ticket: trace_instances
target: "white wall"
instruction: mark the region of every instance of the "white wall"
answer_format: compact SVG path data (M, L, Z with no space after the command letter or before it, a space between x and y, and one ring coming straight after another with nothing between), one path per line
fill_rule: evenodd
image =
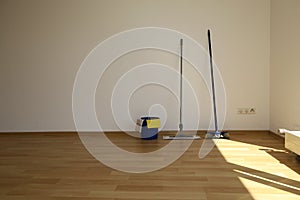
M271 69L270 78L271 82L270 107L270 128L273 132L277 132L278 128L284 128L292 130L300 130L300 94L299 90L300 84L300 67L299 63L300 51L300 28L299 24L300 16L300 1L296 0L287 0L283 1L277 0L272 0L271 3Z
M215 62L221 70L227 93L227 114L225 129L253 129L265 130L269 129L269 74L270 4L269 0L195 0L186 1L172 0L158 1L128 0L124 1L110 0L94 1L72 0L30 1L1 1L0 6L0 76L1 80L0 131L59 131L75 129L72 114L72 91L76 73L87 54L99 43L112 35L132 28L154 26L174 29L192 37L206 48L207 44L206 30L211 27L213 35L213 46ZM169 65L178 70L178 59L171 55L162 55L156 51L144 51L131 54L115 62L99 84L96 96L96 106L99 119L105 130L118 130L110 110L110 93L116 80L125 72L137 64L148 62L157 62ZM186 76L199 90L196 95L201 99L200 105L202 108L200 129L206 129L210 115L208 94L200 76L196 75L191 67L186 64ZM130 114L134 118L147 111L153 101L149 98L143 98L147 101L144 105L139 103L147 91L147 87L144 91L138 91L131 99ZM166 107L169 116L164 129L176 129L178 122L178 110L175 100L170 100ZM245 116L237 115L237 107L256 107L258 114ZM174 98L169 94L165 94L165 99Z

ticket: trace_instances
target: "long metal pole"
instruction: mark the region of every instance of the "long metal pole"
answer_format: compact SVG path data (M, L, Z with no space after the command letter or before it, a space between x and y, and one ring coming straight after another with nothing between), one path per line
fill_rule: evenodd
M182 134L183 132L182 114L182 84L183 68L183 39L180 39L180 117L179 130L179 134Z
M211 41L211 37L210 30L208 30L208 34L209 50L210 59L211 75L211 83L212 87L213 101L214 120L215 126L215 132L218 132L218 128L217 113L216 102L215 89L214 80L213 65L212 48Z

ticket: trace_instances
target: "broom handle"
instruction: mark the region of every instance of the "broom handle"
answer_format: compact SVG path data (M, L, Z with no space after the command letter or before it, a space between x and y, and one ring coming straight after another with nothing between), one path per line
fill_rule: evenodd
M182 115L182 83L183 67L183 39L180 39L180 119L179 128L180 132L179 133L181 134L183 130Z
M215 127L215 131L218 132L218 128L217 113L216 102L215 89L214 80L213 65L212 48L211 41L211 37L210 30L208 30L208 34L209 50L210 60L211 76L212 93L213 95L213 103L214 119Z

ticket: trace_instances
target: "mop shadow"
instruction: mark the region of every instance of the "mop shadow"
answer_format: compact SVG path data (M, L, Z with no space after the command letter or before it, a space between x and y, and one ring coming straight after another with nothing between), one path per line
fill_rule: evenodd
M231 134L231 140L234 141L250 144L262 147L258 150L264 151L277 160L282 164L283 164L295 172L299 174L300 174L300 161L295 154L287 150L284 146L284 138L281 138L281 137L267 131L263 131L259 132L237 132L238 136L235 136L235 133ZM251 137L247 137L248 134L251 134ZM241 135L245 135L246 137L240 137ZM260 138L255 140L253 138Z

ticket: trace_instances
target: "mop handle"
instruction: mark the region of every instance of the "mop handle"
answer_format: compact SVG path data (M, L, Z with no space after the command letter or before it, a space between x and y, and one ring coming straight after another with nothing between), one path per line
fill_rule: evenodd
M209 51L210 60L211 76L212 93L213 95L213 107L214 115L215 129L216 133L218 130L217 113L216 104L215 87L214 82L213 64L212 49L211 41L211 37L210 30L208 30L208 35Z

